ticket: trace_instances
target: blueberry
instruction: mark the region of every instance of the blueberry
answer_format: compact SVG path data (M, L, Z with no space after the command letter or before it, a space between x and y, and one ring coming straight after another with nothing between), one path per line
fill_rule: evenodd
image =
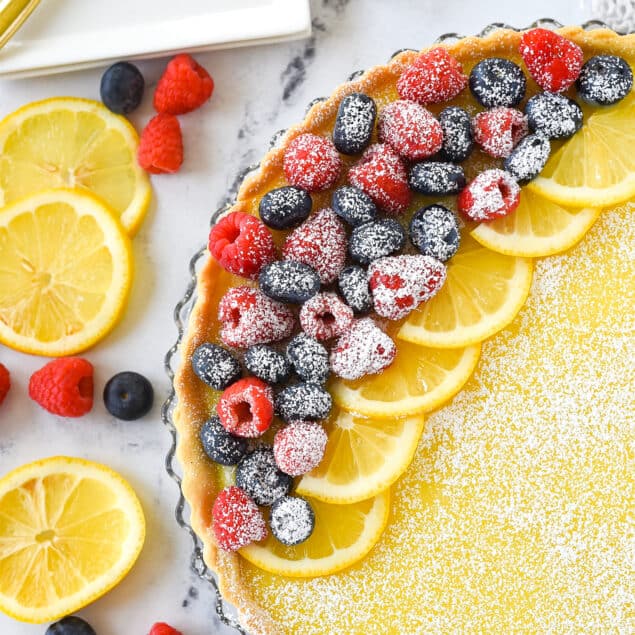
M127 62L118 62L109 67L104 73L101 79L100 92L102 102L113 112L120 114L126 114L135 110L141 104L145 84L143 76L137 67Z
M332 407L332 399L328 391L318 384L307 382L302 382L285 387L276 397L276 409L285 421L310 420L318 420L326 418L329 414Z
M277 261L263 267L259 276L259 284L262 292L272 299L285 303L300 304L308 300L320 290L320 279L318 274L311 266L295 261Z
M204 450L208 457L217 463L224 465L235 465L244 457L248 449L248 445L246 439L234 436L225 430L220 421L219 417L213 416L202 426L199 436Z
M442 160L454 162L462 162L469 156L473 148L473 142L471 122L471 118L468 112L459 107L451 106L441 111L438 117L443 133L443 145L437 156Z
M309 217L312 207L312 200L308 192L298 187L292 186L285 186L267 192L260 201L259 208L259 214L262 221L268 226L274 229L287 229L296 227Z
M512 107L518 104L524 98L526 87L526 80L522 69L514 63L506 59L493 57L482 60L472 69L469 79L470 90L479 103L487 108L500 107Z
M236 485L245 491L254 501L258 505L270 505L282 497L287 495L291 488L293 481L292 477L279 470L275 462L273 451L271 447L261 446L245 456L238 464L236 471Z
M613 104L621 100L630 92L633 82L633 73L627 62L622 58L611 55L599 55L590 58L583 66L576 82L576 86L579 94L586 102L595 105L608 105Z
M366 223L355 228L351 235L349 245L349 252L353 260L361 264L368 264L374 260L397 253L404 247L406 238L404 230L395 219L384 219Z
M339 188L334 191L331 204L333 209L341 218L354 227L364 223L369 222L375 219L377 215L377 209L373 201L367 194L357 187L347 185Z
M464 172L462 167L453 163L433 161L414 164L410 170L408 179L410 188L414 191L421 194L435 196L440 196L453 194L457 194L465 187L466 183Z
M68 616L49 626L46 631L45 635L96 635L95 631L87 622L80 618L75 616Z
M106 383L103 394L105 406L109 413L119 419L128 421L139 419L148 413L152 409L154 394L152 386L144 376L132 371L125 371L115 375Z
M460 234L456 218L452 211L442 205L436 204L420 209L413 215L410 225L410 239L413 245L424 255L431 256L443 262L448 260L457 252L460 241Z
M325 383L330 373L329 358L327 349L319 342L314 338L304 333L300 333L293 338L289 343L287 347L287 356L296 374L304 381L313 382L319 384Z
M279 499L272 505L270 517L270 525L273 536L286 545L291 546L299 544L308 539L313 532L315 525L315 515L311 506L304 498L286 496Z
M241 371L240 364L237 359L225 349L217 345L205 342L197 347L192 356L192 367L195 374L204 382L216 390L223 390L241 377Z
M519 182L526 182L535 178L543 169L549 157L550 151L550 143L548 138L540 134L532 134L522 139L505 160L504 165L505 169Z
M529 127L534 132L538 132L549 138L569 138L582 127L583 113L579 105L573 100L561 94L544 92L536 94L528 100L525 109Z
M373 307L373 301L370 291L367 272L360 266L352 265L343 269L339 277L338 282L339 290L345 301L353 310L357 314L364 314L370 312Z
M362 93L353 93L343 98L339 106L333 133L333 142L337 150L342 154L351 155L361 153L370 143L376 116L376 107L373 99Z
M285 383L289 377L291 370L290 364L284 355L267 345L256 345L249 348L245 354L244 359L245 366L250 373L268 383L273 384Z

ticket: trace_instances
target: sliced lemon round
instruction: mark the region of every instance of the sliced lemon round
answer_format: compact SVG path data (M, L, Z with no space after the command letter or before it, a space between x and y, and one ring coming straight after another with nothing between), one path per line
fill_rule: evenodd
M143 220L151 198L151 189L148 176L136 161L138 136L131 124L123 117L113 113L99 102L71 97L60 97L32 103L7 116L0 124L0 207L16 200L46 189L61 187L86 189L95 194L114 210L128 232L133 236Z
M130 240L108 208L92 194L60 189L45 191L14 203L0 211L0 341L10 347L27 353L51 356L71 355L86 349L106 335L117 322L123 311L131 287L133 265Z
M139 500L129 484L119 475L105 466L81 459L68 457L52 457L25 465L9 473L0 480L0 609L15 619L33 623L51 621L74 612L98 598L117 584L133 566L142 548L145 536L145 520Z
M449 261L446 282L438 294L411 313L398 332L398 338L426 346L444 348L461 348L480 342L498 332L513 320L523 306L530 291L533 272L533 261L526 258L507 256L485 248L468 234L463 234L458 253Z

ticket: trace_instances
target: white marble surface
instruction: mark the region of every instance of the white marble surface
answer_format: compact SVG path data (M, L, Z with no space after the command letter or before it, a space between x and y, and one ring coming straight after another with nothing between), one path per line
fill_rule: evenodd
M312 1L314 36L301 42L210 53L198 57L213 75L217 86L211 102L197 112L181 118L185 145L185 162L178 176L153 177L155 199L146 221L134 242L137 271L131 300L124 320L107 339L85 355L96 368L96 397L94 411L79 420L67 420L49 415L27 398L28 377L45 361L0 347L0 360L12 370L13 387L0 412L0 474L30 460L56 454L76 455L107 463L127 477L140 495L148 521L147 541L136 567L117 588L80 613L103 635L145 635L154 621L167 621L188 635L234 632L221 627L214 613L211 591L189 570L190 539L176 524L173 513L178 491L163 469L170 437L160 421L160 408L170 385L163 371L163 357L176 335L171 314L188 281L187 264L191 256L205 242L210 212L224 199L238 172L262 155L273 132L300 119L309 100L328 93L352 71L386 61L395 50L405 47L420 48L448 30L471 35L494 21L523 27L539 17L551 16L565 23L579 23L589 18L577 0L535 0L525 3L496 0L350 0L316 0ZM128 369L142 372L153 382L156 393L154 410L138 422L118 422L107 414L100 397L105 382L113 373ZM38 79L0 83L0 116L29 101L61 94L98 98L99 70ZM148 84L146 100L132 120L139 128L151 116L151 94L165 61L140 63ZM0 615L0 635L43 635L46 626L24 625Z

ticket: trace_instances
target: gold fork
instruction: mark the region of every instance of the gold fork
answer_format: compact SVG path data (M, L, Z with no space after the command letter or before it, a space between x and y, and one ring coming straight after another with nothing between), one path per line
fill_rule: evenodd
M10 40L39 4L41 0L9 0L4 7L0 8L0 49Z

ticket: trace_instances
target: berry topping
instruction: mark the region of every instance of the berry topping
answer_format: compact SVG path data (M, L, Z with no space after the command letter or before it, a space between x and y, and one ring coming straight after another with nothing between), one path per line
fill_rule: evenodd
M183 161L183 143L180 125L177 118L168 114L159 114L150 120L141 133L137 153L137 159L139 164L143 169L152 174L173 173L178 171Z
M271 299L286 303L301 304L317 293L320 287L320 279L318 274L311 266L295 261L278 261L264 267L259 277L259 282L262 292Z
M162 623L155 623L152 627L148 635L182 635L182 633L165 623L161 622Z
M610 105L622 100L631 90L633 83L633 74L631 68L623 58L611 55L599 55L591 58L584 64L576 83L576 87L581 98L592 105Z
M95 630L84 620L76 616L68 616L50 625L47 629L45 635L96 635Z
M284 355L270 347L265 345L257 345L249 348L246 352L244 358L244 362L246 367L249 372L265 382L273 384L277 384L285 382L289 377L291 370L290 364Z
M220 422L227 432L243 437L253 438L259 436L270 427L273 420L273 390L259 378L251 377L239 380L226 389L221 395L216 407Z
M127 421L136 420L147 414L152 408L154 397L153 387L146 377L138 373L130 371L125 371L116 374L106 383L103 394L104 403L108 412L116 418Z
M286 178L290 184L304 189L310 192L326 189L332 186L339 177L342 167L342 163L339 155L331 140L314 134L305 133L298 136L289 144L285 153L283 167Z
M332 399L328 391L318 384L309 382L291 385L286 387L276 396L276 409L284 420L288 422L300 420L314 420L325 419L330 413L332 406Z
M501 107L499 106L509 107L517 105L524 98L526 87L526 80L522 69L514 63L506 59L493 57L482 60L472 69L469 79L470 90L478 102L486 108Z
M267 506L284 496L290 491L293 481L291 477L280 470L276 464L272 447L261 446L257 448L242 459L236 469L236 484L250 496L257 505Z
M365 375L378 373L391 364L395 358L397 350L395 345L391 338L379 328L371 318L364 318L355 321L349 332L340 337L336 345L331 352L330 361L333 372L340 377L350 380L357 379Z
M333 132L333 142L338 151L346 155L352 155L360 153L369 145L374 126L376 114L376 107L373 99L362 93L353 93L343 98L339 106Z
M223 268L233 274L255 280L263 267L277 259L277 251L271 233L258 218L241 212L232 212L218 221L210 230L208 247L211 254Z
M234 356L223 348L211 343L205 342L197 347L193 353L191 362L194 373L204 382L216 390L223 390L228 386L238 380L242 375L240 364Z
M583 61L583 52L577 44L552 31L542 28L535 28L522 34L519 51L530 74L539 86L550 92L562 92L571 86L579 76Z
M466 181L463 169L462 167L453 163L431 161L429 162L423 162L413 165L409 173L409 185L412 190L418 193L426 195L439 196L456 194L465 187Z
M290 336L293 331L295 323L295 318L292 311L284 305L269 298L257 289L245 286L229 289L219 303L219 321L223 324L220 334L222 341L228 346L236 348L247 348L256 344L262 344L277 341Z
M470 182L460 194L457 202L459 211L468 219L481 222L499 217L505 216L515 210L520 200L520 188L516 181L508 172L498 169L491 169L483 172Z
M397 81L397 90L402 99L414 101L424 104L439 103L451 100L463 90L469 81L464 73L461 65L446 49L439 47L419 55L415 62L406 68Z
M331 204L334 212L349 224L354 227L364 223L369 222L375 219L377 215L377 209L371 198L359 188L352 186L344 186L335 190L332 196Z
M327 340L342 334L349 328L353 320L353 310L348 306L334 293L320 293L313 297L302 306L299 317L302 328L305 332L320 341Z
M8 393L11 387L10 374L7 368L0 362L0 405L2 404Z
M380 113L378 127L379 139L390 146L403 157L412 160L420 160L431 156L441 149L443 140L443 132L440 124L431 113L422 106L411 101L397 100L384 107Z
M406 236L402 226L394 219L383 219L370 222L355 228L351 235L349 245L349 252L352 258L357 262L365 265L379 258L397 253L405 246Z
M549 138L569 138L582 127L583 119L583 112L579 105L573 100L563 95L555 93L539 93L529 99L525 108L529 128L534 132L540 133Z
M280 499L272 506L270 520L271 532L281 543L290 546L299 544L307 540L311 535L315 526L315 515L309 503L304 498L286 496Z
M439 113L438 118L440 124L443 132L443 144L438 156L442 160L454 162L462 162L469 156L473 148L473 143L471 121L470 113L459 107L452 106L446 108Z
M143 76L137 67L128 62L117 62L109 67L102 76L100 86L100 97L106 107L117 114L127 114L137 109L142 100L145 84Z
M313 337L304 333L300 333L291 340L287 347L287 356L292 366L296 373L302 380L319 384L325 383L330 373L328 358L328 353L325 347L321 344Z
M327 435L323 427L315 422L295 421L275 434L273 449L276 462L279 468L284 472L292 476L299 476L309 472L320 463L323 457L327 441Z
M214 87L214 83L209 73L188 54L179 54L169 62L157 85L154 96L154 107L160 113L166 113L177 115L188 113L198 108L211 97Z
M259 215L262 221L269 227L280 230L296 227L309 217L312 207L312 200L309 194L303 189L292 186L283 186L270 191L264 195L259 204Z
M263 540L268 534L264 518L257 506L241 488L235 486L231 486L221 491L215 501L212 510L213 530L216 541L220 548L227 551L235 551L255 541Z
M474 140L489 154L494 157L501 158L508 157L515 145L528 133L527 118L520 111L510 108L501 107L479 113L474 117L473 124Z
M53 414L65 417L79 417L89 412L93 405L93 367L87 360L76 357L69 357L52 360L31 376L29 384L29 396L43 408Z
M359 162L350 168L348 176L350 183L365 192L379 208L391 214L399 214L405 211L411 200L411 194L407 182L407 170L402 160L396 152L386 144L373 144L365 151Z
M368 282L367 272L360 266L353 265L345 268L340 274L338 282L338 286L341 294L347 304L351 307L355 314L362 314L367 313L371 310L373 305Z
M340 219L331 209L325 208L316 213L287 237L283 247L283 255L285 259L303 263L313 268L318 273L321 284L328 284L334 281L345 264L347 240L345 227Z
M412 244L423 254L444 262L450 259L458 249L460 241L460 236L458 224L453 212L442 205L436 204L419 209L413 216L410 223L409 231Z
M543 169L549 157L550 151L550 144L549 139L541 134L532 134L521 140L504 162L505 169L519 182L526 182L535 178Z
M222 425L218 416L213 416L203 424L199 435L203 449L210 459L222 465L235 465L246 455L248 448L248 444L246 440L228 433Z
M372 263L369 268L369 282L373 298L375 311L382 317L392 320L397 320L403 318L422 303L433 297L444 284L446 276L446 269L442 262L430 256L420 255L402 255L393 257L383 258Z

